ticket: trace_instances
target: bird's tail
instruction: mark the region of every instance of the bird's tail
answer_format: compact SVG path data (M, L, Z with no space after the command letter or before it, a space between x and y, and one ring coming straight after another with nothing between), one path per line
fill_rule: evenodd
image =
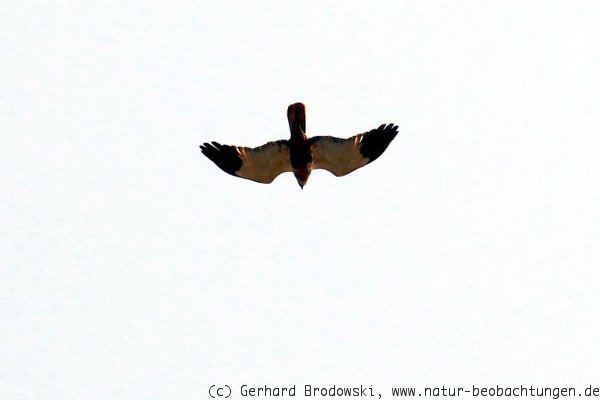
M294 103L288 107L287 114L290 130L292 137L297 136L303 135L306 131L305 108L304 104L300 103Z

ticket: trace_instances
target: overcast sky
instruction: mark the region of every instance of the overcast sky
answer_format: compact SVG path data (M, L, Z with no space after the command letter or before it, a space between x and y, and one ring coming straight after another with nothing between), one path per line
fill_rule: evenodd
M205 399L209 385L229 383L237 393L238 385L373 385L389 399L392 385L598 385L600 275L600 6L594 1L329 2L133 1L125 2L8 2L0 7L0 399ZM250 146L288 137L286 106L299 100L307 105L307 133L347 137L392 121L400 126L397 138L377 161L341 179L321 170L313 173L303 192L289 172L267 186L226 175L198 151L203 141Z

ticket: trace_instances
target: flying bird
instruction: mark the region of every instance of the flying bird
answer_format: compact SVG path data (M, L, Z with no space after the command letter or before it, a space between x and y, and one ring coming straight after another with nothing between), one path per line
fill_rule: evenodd
M228 174L266 184L270 183L279 175L285 172L293 172L300 187L304 187L313 169L324 169L339 177L347 174L377 159L385 150L398 133L398 126L391 124L384 124L375 129L345 139L329 136L315 136L308 139L306 132L305 106L301 102L288 106L287 115L291 135L289 140L272 141L255 148L228 145L224 145L214 141L200 146L202 153Z

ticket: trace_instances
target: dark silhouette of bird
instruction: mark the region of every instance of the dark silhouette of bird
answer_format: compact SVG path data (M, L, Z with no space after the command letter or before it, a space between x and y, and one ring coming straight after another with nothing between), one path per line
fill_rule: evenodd
M279 175L285 172L293 172L301 189L305 185L313 169L324 169L337 176L343 176L378 159L398 133L398 126L391 124L384 124L375 129L345 139L329 136L315 136L308 139L306 132L305 106L300 102L288 106L287 115L291 135L289 140L279 140L270 142L255 148L225 145L216 142L206 143L200 146L202 153L228 174L266 184L271 182Z

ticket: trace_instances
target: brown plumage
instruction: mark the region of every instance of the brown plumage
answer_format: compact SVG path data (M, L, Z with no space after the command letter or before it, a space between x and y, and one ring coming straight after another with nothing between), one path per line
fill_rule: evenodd
M288 106L287 114L291 135L289 140L281 140L270 142L255 148L225 145L214 142L201 144L202 153L224 171L234 176L253 180L262 183L271 183L280 173L293 172L301 189L305 185L313 169L324 169L337 176L343 176L377 159L385 150L398 133L398 127L393 124L384 124L375 129L344 139L328 136L307 137L306 130L305 107L301 102Z

